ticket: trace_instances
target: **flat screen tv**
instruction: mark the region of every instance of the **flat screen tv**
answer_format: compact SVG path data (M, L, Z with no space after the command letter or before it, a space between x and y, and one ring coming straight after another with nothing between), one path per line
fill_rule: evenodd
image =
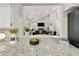
M44 23L38 23L38 27L44 27Z

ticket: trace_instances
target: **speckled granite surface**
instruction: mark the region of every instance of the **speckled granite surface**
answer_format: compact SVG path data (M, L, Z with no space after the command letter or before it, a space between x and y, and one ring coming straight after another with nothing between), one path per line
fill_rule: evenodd
M29 38L23 37L25 38L19 38L18 44L17 42L15 45L10 44L9 41L10 40L6 40L4 44L0 44L0 56L73 56L71 55L75 56L73 55L79 55L79 49L78 49L71 45L69 45L68 41L67 41L60 39L56 39L51 37L47 38L39 38L40 42L39 44L34 46L29 44L30 38Z

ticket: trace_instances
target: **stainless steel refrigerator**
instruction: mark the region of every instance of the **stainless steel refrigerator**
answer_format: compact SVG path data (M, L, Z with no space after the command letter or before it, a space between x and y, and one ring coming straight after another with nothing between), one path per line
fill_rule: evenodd
M68 14L68 35L69 43L73 45L78 48L79 48L79 10L75 10L69 13Z

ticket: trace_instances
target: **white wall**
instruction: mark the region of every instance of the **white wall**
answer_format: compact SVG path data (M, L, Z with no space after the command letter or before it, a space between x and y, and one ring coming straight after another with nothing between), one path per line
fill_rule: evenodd
M0 28L10 28L10 4L0 4Z

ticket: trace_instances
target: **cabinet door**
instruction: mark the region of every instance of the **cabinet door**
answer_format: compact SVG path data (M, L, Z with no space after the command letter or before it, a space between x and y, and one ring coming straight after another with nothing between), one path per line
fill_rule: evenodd
M5 5L0 5L0 28L9 28L10 26L10 7Z

